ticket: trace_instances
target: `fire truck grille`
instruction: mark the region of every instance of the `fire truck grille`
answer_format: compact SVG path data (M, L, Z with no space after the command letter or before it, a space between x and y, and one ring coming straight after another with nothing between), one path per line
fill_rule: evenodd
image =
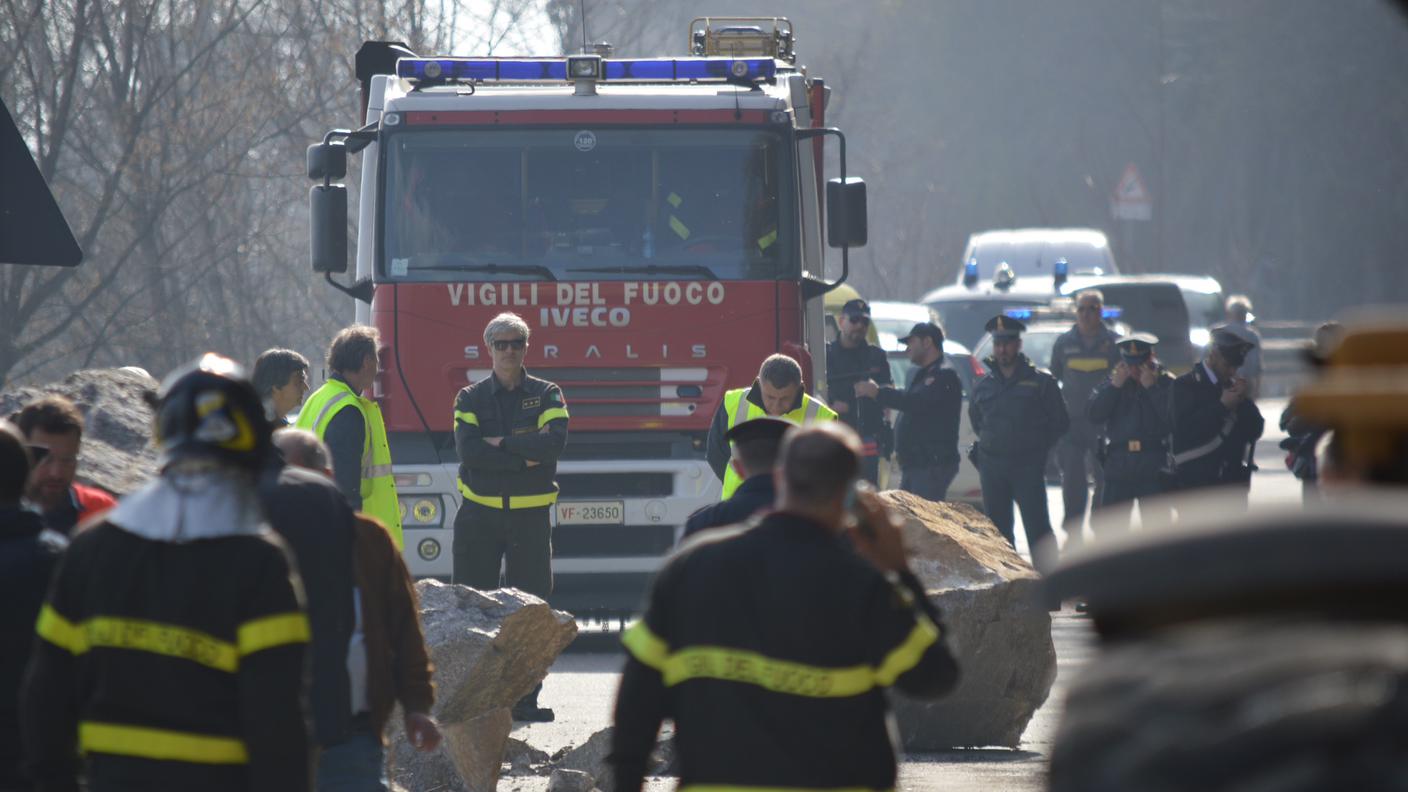
M560 489L560 497L564 499L601 497L667 497L673 494L674 485L672 473L563 473L559 472L557 479Z
M588 418L679 418L692 416L702 411L707 412L720 396L721 384L718 377L712 378L708 367L574 367L570 368L534 368L532 372L560 385L573 417Z
M674 545L675 531L674 526L662 525L566 525L553 528L553 556L559 558L615 557L654 557L668 553Z

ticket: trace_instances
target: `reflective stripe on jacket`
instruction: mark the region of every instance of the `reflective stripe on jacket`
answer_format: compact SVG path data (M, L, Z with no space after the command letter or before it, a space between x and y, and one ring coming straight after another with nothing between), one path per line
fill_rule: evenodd
M766 416L766 410L746 397L752 388L742 388L729 391L725 394L724 403L727 419L726 427L730 429L746 420ZM797 408L778 417L802 425L817 421L833 421L838 419L838 415L820 400L807 394L802 394L801 403ZM731 462L726 466L721 497L722 501L730 498L743 480ZM746 409L739 410L740 403L747 404Z
M347 384L337 379L329 379L307 399L298 416L295 427L312 431L322 440L333 417L344 408L353 407L361 414L366 428L364 447L361 463L361 511L381 521L395 541L398 550L403 548L402 522L385 427L380 408L374 401L364 398L353 392Z

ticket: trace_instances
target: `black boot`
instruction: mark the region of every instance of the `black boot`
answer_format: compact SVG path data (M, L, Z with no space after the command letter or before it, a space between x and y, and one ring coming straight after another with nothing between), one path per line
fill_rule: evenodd
M537 700L542 688L541 683L516 703L512 709L512 719L517 722L553 722L556 714L551 709L539 706Z

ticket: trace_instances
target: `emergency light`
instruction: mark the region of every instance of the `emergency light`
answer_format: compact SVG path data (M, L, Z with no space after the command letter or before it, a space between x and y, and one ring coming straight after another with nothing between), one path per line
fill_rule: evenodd
M969 260L964 266L963 283L966 285L971 286L977 283L979 276L978 263L975 258Z
M1033 310L1028 308L1009 308L1004 310L1004 314L1010 318L1016 319L1022 321L1029 320L1034 314Z
M770 58L726 58L722 57L600 60L595 57L575 56L563 59L423 58L403 58L397 61L397 77L416 82L568 82L578 79L599 79L606 82L698 82L707 81L756 82L776 79L777 62ZM590 67L599 63L600 73Z
M1123 312L1121 307L1106 307L1102 309L1102 320L1114 320L1120 318Z

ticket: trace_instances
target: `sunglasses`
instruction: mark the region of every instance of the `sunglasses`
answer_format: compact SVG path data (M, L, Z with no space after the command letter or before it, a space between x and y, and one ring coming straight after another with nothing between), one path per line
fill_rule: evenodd
M1076 309L1078 313L1100 313L1102 309L1096 306L1081 306Z
M523 338L516 338L514 339L506 339L496 340L492 342L493 348L497 351L504 352L510 349L519 350L525 349L527 344L527 340Z
M850 322L854 324L865 325L869 324L870 318L862 314L844 314L845 318Z

